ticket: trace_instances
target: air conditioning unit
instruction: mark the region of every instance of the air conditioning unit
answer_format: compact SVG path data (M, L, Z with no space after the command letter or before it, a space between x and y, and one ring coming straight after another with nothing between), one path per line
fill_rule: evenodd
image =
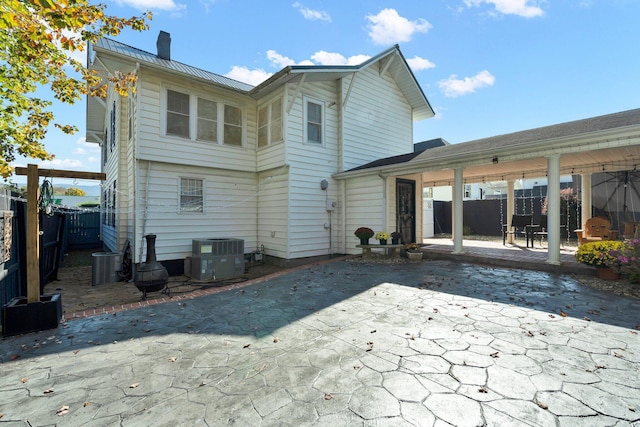
M185 275L197 280L222 280L237 277L243 274L245 269L244 250L244 241L241 239L201 239L192 241L192 256L185 259Z
M232 238L217 238L215 239L204 239L192 240L192 256L204 256L235 255L244 255L244 240Z

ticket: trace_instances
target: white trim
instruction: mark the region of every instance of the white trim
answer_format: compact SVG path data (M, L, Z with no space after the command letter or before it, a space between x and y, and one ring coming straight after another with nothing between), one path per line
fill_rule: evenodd
M305 95L303 97L303 143L318 146L324 146L325 144L326 125L325 108L325 102L309 96ZM312 103L320 106L321 111L320 112L321 116L320 129L320 141L309 141L308 132L308 103Z
M205 178L197 176L179 175L177 178L178 183L177 184L178 191L177 192L177 213L180 215L203 215L206 213L205 206L206 182ZM202 197L202 211L188 211L182 210L181 198L182 194L182 180L184 179L197 180L201 181Z
M212 145L217 145L234 148L241 148L245 149L247 146L248 120L246 107L238 103L233 103L221 100L214 97L201 91L190 89L173 84L161 83L160 135L164 137L181 141L188 140L197 143ZM188 138L177 135L167 134L167 94L169 90L181 93L189 96L189 136ZM197 138L198 112L198 98L217 103L217 141L210 141ZM242 133L240 145L224 144L224 113L225 105L240 109L242 124Z

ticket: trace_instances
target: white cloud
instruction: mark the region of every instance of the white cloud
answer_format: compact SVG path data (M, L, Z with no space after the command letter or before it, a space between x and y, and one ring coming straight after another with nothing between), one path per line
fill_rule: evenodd
M397 43L410 41L414 33L419 32L426 32L433 27L429 22L423 19L412 21L400 16L395 9L384 9L376 15L369 15L365 18L371 23L368 25L369 31L369 35L374 43L380 45L396 44Z
M475 92L478 89L485 87L491 86L495 83L495 78L489 71L485 70L480 72L476 75L471 77L466 77L463 79L458 79L456 75L451 75L448 79L438 82L438 85L447 97L455 97L464 95Z
M435 64L427 59L416 56L412 58L407 59L407 62L413 71L419 71L432 68L435 68Z
M327 22L331 22L331 16L327 12L323 11L319 11L306 8L300 3L296 2L292 6L297 9L298 9L305 19L310 20L318 20Z
M494 6L496 11L501 14L516 15L528 18L542 16L544 13L543 9L538 6L539 2L538 0L464 0L465 5L468 7L477 7L485 3Z
M68 159L59 159L47 160L40 162L40 166L44 168L59 169L76 170L80 170L85 169L84 165L82 161L77 159L72 159L66 158Z
M267 50L267 58L271 63L274 67L283 68L290 65L295 65L295 61L292 59L287 57L280 54L274 50Z
M180 11L186 9L186 4L177 3L172 0L116 0L116 3L120 5L126 5L143 11L148 10L159 10L176 11Z
M242 66L233 66L229 72L225 76L233 79L239 81L255 86L261 83L270 77L273 73L269 73L262 69L251 70L246 67Z

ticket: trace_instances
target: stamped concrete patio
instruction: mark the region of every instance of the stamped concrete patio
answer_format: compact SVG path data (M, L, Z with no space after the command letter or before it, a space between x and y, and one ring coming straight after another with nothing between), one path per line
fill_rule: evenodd
M398 264L370 264L344 260L312 266L229 291L121 312L69 321L56 330L4 339L0 344L2 375L0 379L0 421L15 425L263 425L366 425L473 426L482 425L631 426L640 423L640 325L638 300L620 297L582 286L569 277L536 271L495 268L445 261Z

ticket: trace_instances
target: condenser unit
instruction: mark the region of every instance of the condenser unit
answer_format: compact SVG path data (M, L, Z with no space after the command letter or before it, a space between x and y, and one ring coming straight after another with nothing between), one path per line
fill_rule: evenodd
M197 280L222 280L237 277L243 274L245 269L244 250L244 241L240 239L233 239L203 239L193 240L192 247L192 256L185 259L185 275Z

